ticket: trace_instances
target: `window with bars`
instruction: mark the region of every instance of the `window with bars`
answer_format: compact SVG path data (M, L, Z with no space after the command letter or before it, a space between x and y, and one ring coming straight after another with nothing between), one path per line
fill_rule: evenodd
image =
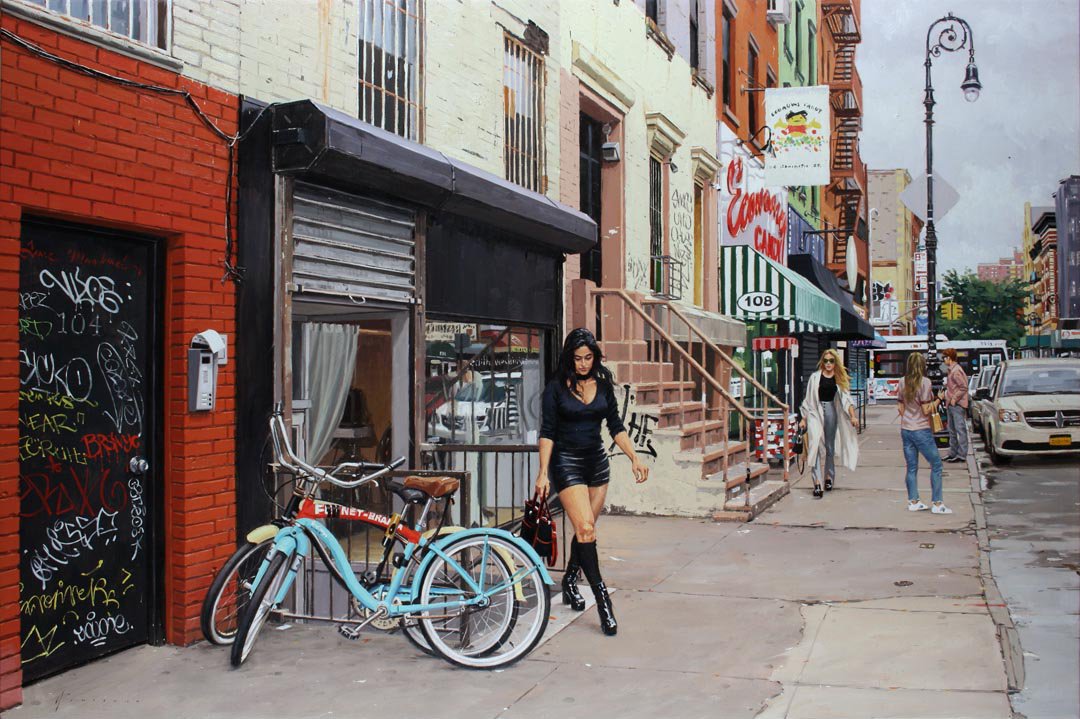
M722 13L722 64L721 71L722 99L725 106L732 107L733 103L733 98L732 94L733 84L731 76L733 67L733 30L734 16L725 4Z
M646 0L645 13L647 18L658 24L659 22L659 0Z
M655 157L650 157L649 168L649 212L651 271L650 286L654 292L663 292L663 268L659 258L663 255L664 237L664 230L663 207L664 203L663 182L663 167L661 161Z
M419 141L421 123L421 57L423 0L359 0L359 116L361 120L406 138Z
M546 84L545 68L542 56L514 37L506 34L504 41L503 91L504 95L504 162L506 179L539 193L546 192L544 132L544 91Z
M801 80L802 76L802 37L800 27L803 8L802 4L798 3L796 4L794 25L793 29L795 34L795 73Z
M755 92L747 92L748 112L748 137L754 142L754 135L760 128L758 122L758 98L761 93ZM749 77L749 83L752 88L758 88L758 50L752 43L748 44L747 73Z
M699 9L698 0L691 0L689 12L690 58L690 64L692 69L697 70L699 67Z
M171 0L28 0L34 4L146 45L165 50L168 46Z

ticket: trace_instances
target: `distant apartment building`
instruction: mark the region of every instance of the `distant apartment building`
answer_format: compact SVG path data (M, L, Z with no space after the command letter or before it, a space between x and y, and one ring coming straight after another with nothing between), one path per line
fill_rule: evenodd
M996 282L1005 282L1011 279L1024 279L1024 261L1022 251L1015 249L1011 258L1000 258L997 262L989 263L979 263L977 267L977 274L980 279Z
M868 195L871 217L870 248L872 265L870 289L873 311L870 319L880 334L910 334L914 332L914 312L917 297L914 274L913 257L923 225L922 221L900 201L900 195L913 180L907 170L903 169L868 170Z

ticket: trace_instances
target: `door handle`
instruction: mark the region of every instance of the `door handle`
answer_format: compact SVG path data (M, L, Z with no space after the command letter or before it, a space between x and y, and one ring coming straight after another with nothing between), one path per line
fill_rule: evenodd
M144 457L131 457L129 464L129 468L132 473L138 475L143 475L149 470L149 462Z

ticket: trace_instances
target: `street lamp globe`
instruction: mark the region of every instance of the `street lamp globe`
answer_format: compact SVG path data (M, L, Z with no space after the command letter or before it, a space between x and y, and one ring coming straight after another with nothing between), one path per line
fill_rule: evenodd
M978 69L974 62L969 62L966 71L965 79L961 86L963 91L965 100L969 102L975 102L979 97L982 86L978 76Z

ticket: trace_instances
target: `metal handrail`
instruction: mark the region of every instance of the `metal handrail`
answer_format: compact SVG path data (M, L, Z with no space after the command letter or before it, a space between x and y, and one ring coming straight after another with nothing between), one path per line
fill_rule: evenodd
M740 403L699 363L680 345L651 317L622 289L608 289L598 288L592 291L596 295L609 295L618 296L636 314L640 317L672 348L679 354L681 358L705 380L716 391L746 419L751 420L755 419L746 408Z
M785 482L789 476L789 454L790 440L787 429L790 417L790 407L771 394L701 333L687 318L667 303L667 307L689 327L695 331L711 349L715 349L728 365L738 370L740 375L744 376L761 389L765 397L763 410L748 408L734 398L727 389L668 333L634 301L625 290L597 288L591 291L595 295L618 296L631 310L645 321L669 347L674 349L685 363L727 401L728 405L750 423L756 420L755 414L760 411L763 424L762 447L767 462L768 450L767 433L769 422L769 399L774 400L784 413L783 420L784 426L782 456ZM723 464L723 476L726 483L728 466L726 453ZM749 500L749 489L746 496Z
M750 382L764 396L772 400L785 411L790 411L790 407L770 392L749 373L735 362L730 356L714 343L695 325L688 320L683 313L672 304L667 302L654 300L654 302L666 305L667 310L671 312L685 323L695 335L699 337L706 346L723 358L726 363L742 377Z

